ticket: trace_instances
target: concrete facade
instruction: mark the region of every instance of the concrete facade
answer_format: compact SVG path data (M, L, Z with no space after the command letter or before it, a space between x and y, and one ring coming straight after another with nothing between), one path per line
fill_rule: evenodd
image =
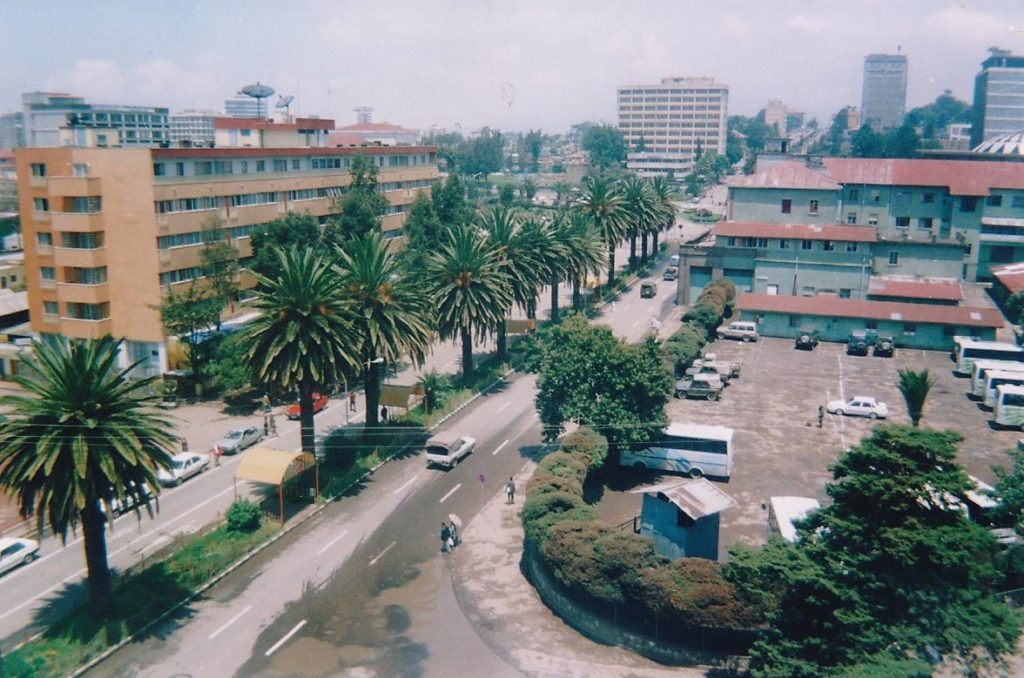
M863 122L878 130L901 126L905 111L907 80L907 57L903 55L872 54L865 57L864 64L861 111Z
M972 115L971 146L975 147L992 137L1024 131L1024 56L1013 55L1010 51L992 47L990 57L981 63L982 70L976 75Z

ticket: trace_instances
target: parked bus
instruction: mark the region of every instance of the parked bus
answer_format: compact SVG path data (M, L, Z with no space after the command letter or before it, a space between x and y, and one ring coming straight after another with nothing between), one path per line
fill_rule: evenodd
M1024 428L1024 386L1004 384L997 387L997 394L995 402L993 422L998 427L1011 427Z
M984 399L985 382L990 371L1024 371L1024 363L1002 361L984 360L976 360L972 365L968 395L973 399Z
M797 541L797 534L794 522L805 518L812 512L820 508L820 503L812 498L802 497L783 496L779 497L771 497L768 506L768 537L777 536L788 542L793 543Z
M1024 371L987 370L988 374L985 384L982 406L988 409L994 409L997 392L997 387L1004 384L1013 385L1024 385Z
M731 476L734 462L733 429L717 426L690 424L672 422L667 428L662 430L650 445L642 449L621 451L619 464L639 469L655 469L685 474L693 477L710 476L727 479Z
M964 339L958 343L959 349L957 355L955 373L959 375L967 375L971 374L973 362L977 360L998 360L1010 362L1024 362L1024 348L1011 343L990 341L979 341Z

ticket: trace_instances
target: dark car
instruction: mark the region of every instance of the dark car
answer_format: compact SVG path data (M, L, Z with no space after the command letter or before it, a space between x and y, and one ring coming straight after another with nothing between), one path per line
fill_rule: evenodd
M894 343L894 339L891 337L878 336L873 351L873 355L877 357L893 357L895 348Z
M869 351L869 345L867 337L864 332L854 332L848 337L846 352L849 355L867 356Z
M795 348L803 350L812 350L819 344L819 334L816 329L804 328L805 329L800 329L795 339Z

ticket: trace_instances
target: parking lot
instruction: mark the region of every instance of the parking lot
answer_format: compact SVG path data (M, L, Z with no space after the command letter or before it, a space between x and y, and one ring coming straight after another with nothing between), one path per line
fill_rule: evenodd
M766 513L762 506L772 495L808 496L826 502L825 486L831 477L828 468L843 450L866 436L877 422L864 418L826 414L822 429L817 427L817 408L830 400L864 395L877 398L889 406L889 422L910 423L897 385L899 368L928 369L935 382L927 401L922 426L954 429L965 437L959 449L959 460L968 472L990 483L994 480L992 465L1009 463L1006 452L1023 434L1019 430L995 431L987 424L990 414L964 395L969 381L952 375L953 364L946 352L897 349L894 358L846 356L844 344L822 342L812 351L795 350L793 340L764 338L753 344L718 339L705 348L722 359L741 363L741 376L724 389L720 401L670 400L667 410L669 420L727 426L736 430L734 474L729 481L716 483L738 503L721 515L720 557L735 543L758 545L766 540ZM614 497L605 494L600 511L607 520L624 521L640 511L638 495ZM641 484L660 481L656 475L647 473ZM677 476L662 476L665 482Z

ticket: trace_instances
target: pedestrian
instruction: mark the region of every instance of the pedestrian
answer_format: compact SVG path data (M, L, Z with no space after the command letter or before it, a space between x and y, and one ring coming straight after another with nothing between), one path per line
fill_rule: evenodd
M215 444L213 450L214 456L215 466L219 467L221 464L221 460L222 452L221 448L219 444Z
M451 537L451 533L448 524L443 521L440 535L441 541L441 551L446 553L451 551L451 547L450 543Z
M180 440L182 453L186 453L189 451L189 447L188 442L186 438L182 437Z
M824 410L823 406L819 405L817 412L817 427L822 428L823 426Z
M262 401L263 409L265 413L270 412L271 408L271 403L270 398L268 393L264 393L262 397Z
M505 486L505 490L507 497L507 504L514 504L515 486L514 482L511 476Z
M456 522L453 520L450 526L450 535L452 546L458 546L461 542L458 528Z
M388 410L386 406L382 406L380 412L380 419L382 423L386 423L388 419Z
M272 413L269 417L269 431L271 435L275 436L279 435L277 433L275 417Z
M350 391L348 396L349 406L349 410L353 412L357 411L356 400L356 394L355 390Z
M270 436L269 435L269 418L266 414L264 417L264 437Z

